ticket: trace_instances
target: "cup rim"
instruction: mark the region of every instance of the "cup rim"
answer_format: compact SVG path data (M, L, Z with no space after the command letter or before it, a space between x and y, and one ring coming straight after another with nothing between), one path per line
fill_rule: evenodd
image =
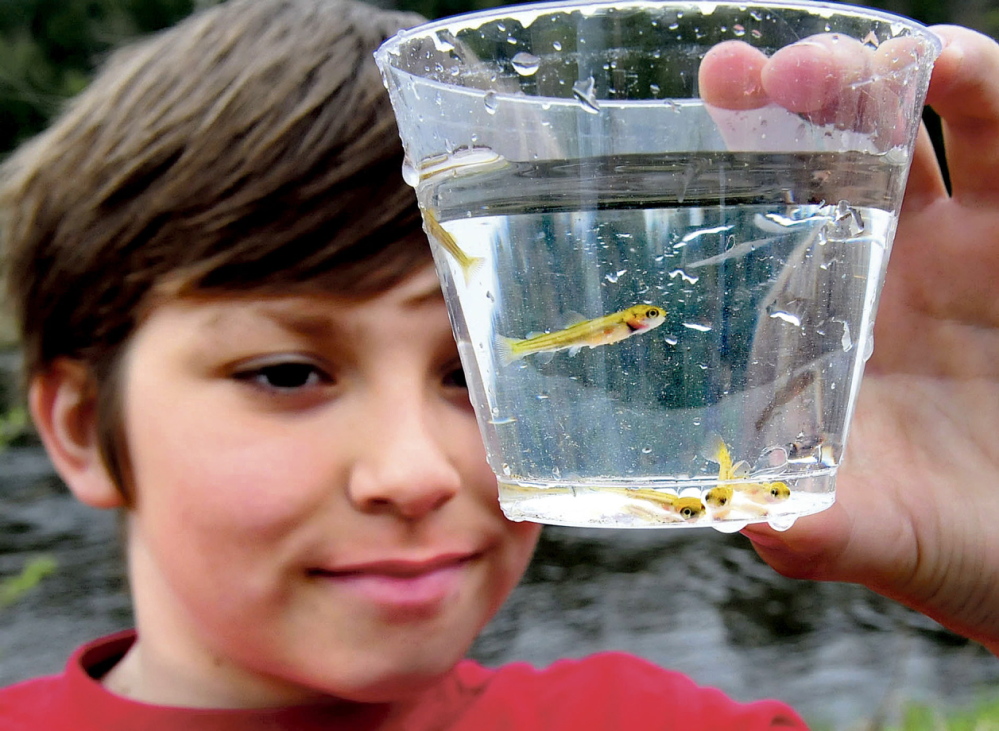
M682 8L701 7L716 9L725 6L736 7L748 12L755 8L788 9L805 11L815 15L851 15L894 24L901 24L907 29L918 34L932 44L936 56L942 49L942 41L927 25L910 17L870 7L822 0L753 0L746 2L731 0L547 0L540 2L525 2L457 14L433 20L398 32L383 42L374 54L379 64L393 65L388 57L408 40L424 37L438 31L457 27L466 28L500 18L514 18L520 16L539 16L561 9L574 8L631 7L665 8L672 7Z

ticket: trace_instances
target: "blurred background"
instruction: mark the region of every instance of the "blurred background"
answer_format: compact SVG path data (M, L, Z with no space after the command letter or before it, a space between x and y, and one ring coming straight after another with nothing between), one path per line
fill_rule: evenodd
M854 585L792 581L779 577L757 558L743 538L706 531L596 531L548 528L524 582L473 648L474 657L488 664L524 659L538 664L606 649L626 650L687 673L742 700L773 696L792 703L818 729L999 729L999 661L980 647L948 632L924 617ZM88 639L131 625L131 613L118 550L116 516L86 509L73 501L51 469L28 425L17 386L18 350L7 323L0 323L0 686L61 669L70 650ZM44 127L70 97L85 87L95 68L110 50L138 36L166 27L215 0L0 0L0 157ZM887 0L871 5L930 23L958 23L996 37L999 32L999 0ZM485 0L382 0L377 4L413 10L431 19L501 4ZM936 119L928 113L926 123L938 135Z

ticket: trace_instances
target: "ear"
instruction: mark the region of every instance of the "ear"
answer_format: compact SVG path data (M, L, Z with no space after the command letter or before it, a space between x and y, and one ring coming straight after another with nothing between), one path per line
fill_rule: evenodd
M67 359L59 359L43 373L33 377L30 384L28 401L32 417L49 456L59 474L78 500L93 507L112 508L124 505L124 499L107 470L99 447L96 419L96 386L88 368L82 363Z

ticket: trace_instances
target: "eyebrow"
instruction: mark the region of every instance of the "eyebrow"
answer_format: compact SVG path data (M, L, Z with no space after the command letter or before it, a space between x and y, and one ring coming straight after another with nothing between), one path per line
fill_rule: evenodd
M444 300L444 294L438 285L433 287L429 287L424 291L415 293L403 300L403 305L416 307L430 303L436 303Z

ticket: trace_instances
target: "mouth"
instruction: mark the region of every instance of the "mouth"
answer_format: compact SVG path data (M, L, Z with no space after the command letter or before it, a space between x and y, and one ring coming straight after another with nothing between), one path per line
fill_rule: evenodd
M307 572L310 577L326 586L347 594L384 612L409 616L435 614L449 598L457 594L468 573L470 566L480 555L463 553L442 555L424 560L384 560L328 569L315 567Z

